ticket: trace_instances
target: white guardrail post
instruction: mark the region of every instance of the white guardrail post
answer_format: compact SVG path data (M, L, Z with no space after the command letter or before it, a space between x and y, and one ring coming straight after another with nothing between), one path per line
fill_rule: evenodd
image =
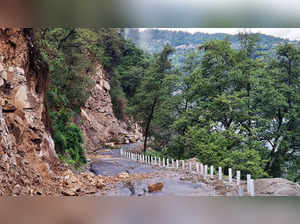
M247 174L247 190L248 196L250 193L250 185L251 175L249 174Z
M222 167L219 167L218 170L218 176L219 178L217 179L222 180Z
M240 183L241 172L239 171L236 172L237 184L239 187Z
M208 174L208 166L206 165L204 165L204 178L206 178Z
M229 183L232 184L232 168L229 168L228 173L229 171Z
M250 185L249 183L250 187L249 185L250 189L250 196L255 196L254 187L254 180L252 179L250 179Z
M200 173L203 177L204 173L204 168L202 162L200 165Z
M145 156L144 154L143 154L126 151L122 148L120 150L120 154L121 156L135 161L138 163L143 163L151 165L158 165L159 167L174 168L179 169L180 161L178 160L171 159L162 157L162 161L160 157ZM254 183L255 183L253 179L251 179L251 174L247 174L247 192L249 196L255 196L255 187ZM196 171L198 175L200 171L200 174L204 176L204 178L208 178L208 165L204 165L201 163L196 162L195 167L196 165ZM241 171L237 169L236 174L236 185L238 186L239 196L243 196L243 188L241 185ZM233 182L232 172L232 168L228 168L228 180L231 185ZM222 167L218 167L218 180L222 181L223 177ZM214 179L214 167L212 164L210 167L210 178ZM189 162L189 167L188 168L191 173L192 171L192 162ZM182 163L182 169L185 170L185 161L181 159Z

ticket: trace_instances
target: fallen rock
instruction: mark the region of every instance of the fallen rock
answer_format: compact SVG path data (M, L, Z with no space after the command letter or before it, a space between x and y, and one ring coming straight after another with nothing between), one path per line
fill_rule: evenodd
M158 192L162 190L163 186L163 184L159 182L159 183L154 184L150 185L148 185L148 192L150 193L154 192Z
M71 190L67 189L62 191L62 195L67 196L76 196L76 194L77 196L76 191Z
M127 181L125 184L125 185L129 190L131 193L131 195L135 195L136 193L135 188L135 184L131 181Z
M103 182L102 180L98 180L96 186L98 189L102 189L106 186Z
M125 178L123 179L128 178L129 178L129 174L127 173L119 173L118 176L120 178Z
M300 185L296 183L290 181L286 179L280 178L265 178L263 179L259 179L255 180L255 194L258 195L263 195L282 196L300 196Z
M13 195L20 195L21 191L21 186L18 184L14 186L16 187L13 188Z
M217 183L219 184L217 184L214 186L215 190L219 191L227 189L226 188L226 187L223 183L221 184Z

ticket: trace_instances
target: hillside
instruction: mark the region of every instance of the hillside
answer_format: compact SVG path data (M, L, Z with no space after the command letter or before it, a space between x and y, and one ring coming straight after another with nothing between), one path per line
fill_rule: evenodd
M123 143L136 141L140 136L138 126L134 124L129 128L125 122L117 120L114 115L109 91L111 87L108 81L109 77L104 71L102 67L95 59L90 65L80 61L79 64L87 65L89 69L84 75L89 74L89 82L96 84L88 89L85 85L85 80L80 72L82 68L74 66L75 56L77 61L84 59L86 51L70 53L56 50L63 47L60 37L64 37L64 44L74 43L83 45L85 41L76 39L81 34L88 34L88 29L79 34L80 30L54 29L39 30L16 28L0 28L0 165L1 169L0 176L1 183L0 195L80 195L91 194L101 191L104 187L106 181L115 181L109 178L97 177L82 166L87 164L88 151L97 149L103 144L113 142ZM68 40L62 34L66 34L72 40ZM81 165L81 170L73 171ZM87 97L81 97L88 91ZM85 100L79 105L80 100ZM72 57L72 60L66 60ZM61 47L57 47L59 43Z
M114 186L118 190L111 193L121 194L124 189L131 195L144 195L143 191L154 179L166 187L161 194L180 194L189 195L196 185L190 185L189 180L202 184L208 181L199 177L199 163L202 163L201 175L216 180L214 174L225 175L221 185L232 185L231 177L250 182L250 176L259 186L255 192L259 195L299 195L299 185L291 182L300 182L300 85L300 49L298 42L288 43L282 39L264 35L258 40L256 35L245 33L238 36L221 34L212 35L150 30L142 32L112 28L89 29L83 28L42 28L36 29L0 28L0 179L2 184L0 195L67 195L106 194ZM160 165L175 168L174 160L178 166L174 173L161 172ZM216 195L213 189L199 189L198 195ZM138 44L149 52L144 51L128 40L130 32ZM184 53L201 45L201 50L191 52L183 62ZM185 175L187 170L196 172L197 179L190 178ZM184 173L178 175L179 160ZM137 156L131 152L143 153L143 158ZM182 70L175 69L179 65L183 65ZM228 192L221 195L235 195ZM138 185L136 193L134 184Z
M142 31L138 29L130 28L124 30L124 37L133 41L141 48L146 51L150 53L156 53L160 52L163 48L165 44L169 44L176 49L173 55L170 57L175 65L182 64L184 60L184 55L190 51L195 49L199 46L207 41L212 40L224 40L226 37L230 41L234 49L238 49L240 46L240 42L238 34L235 35L220 33L211 34L199 32L193 34L188 32L176 31L161 30L155 29L146 29ZM270 54L274 55L276 46L287 41L287 40L269 35L263 34L258 34L258 44L259 48L257 50ZM295 41L288 41L296 45L299 45L299 42Z

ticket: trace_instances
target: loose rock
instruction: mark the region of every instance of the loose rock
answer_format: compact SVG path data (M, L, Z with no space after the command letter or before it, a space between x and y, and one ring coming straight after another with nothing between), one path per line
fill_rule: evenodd
M119 173L118 176L120 178L129 178L129 174L127 173Z
M158 183L150 185L148 187L148 192L150 193L154 192L158 192L162 190L163 186L163 183Z

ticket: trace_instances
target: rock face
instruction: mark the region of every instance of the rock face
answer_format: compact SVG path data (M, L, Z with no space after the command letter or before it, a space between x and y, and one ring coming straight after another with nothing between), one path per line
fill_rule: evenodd
M53 141L49 129L46 109L44 105L44 98L48 80L48 68L46 64L39 60L39 51L34 47L32 30L28 29L6 29L0 28L0 131L1 135L0 142L0 161L1 173L0 178L2 187L0 194L19 194L30 189L25 187L30 185L31 180L40 183L42 177L51 177L50 165L57 160Z
M96 64L93 72L89 74L90 78L95 82L95 86L91 90L91 95L88 99L85 105L81 110L80 116L75 117L75 122L80 125L85 139L86 145L85 147L87 151L94 151L99 148L103 144L112 142L117 143L126 143L135 142L142 139L142 132L140 127L136 124L130 124L130 122L119 121L114 115L112 107L111 97L109 92L110 88L109 80L107 75L100 64Z
M95 193L101 191L107 183L115 180L98 176L97 177L90 173L77 175L72 172L68 167L60 163L56 155L54 147L54 143L51 137L50 128L45 105L45 96L47 88L48 78L48 66L41 59L39 51L35 46L33 40L33 31L30 29L20 29L22 28L8 29L0 28L0 195L83 195Z
M300 185L296 183L290 181L286 179L280 178L267 178L263 179L259 179L255 180L255 194L258 195L281 196L300 196Z

